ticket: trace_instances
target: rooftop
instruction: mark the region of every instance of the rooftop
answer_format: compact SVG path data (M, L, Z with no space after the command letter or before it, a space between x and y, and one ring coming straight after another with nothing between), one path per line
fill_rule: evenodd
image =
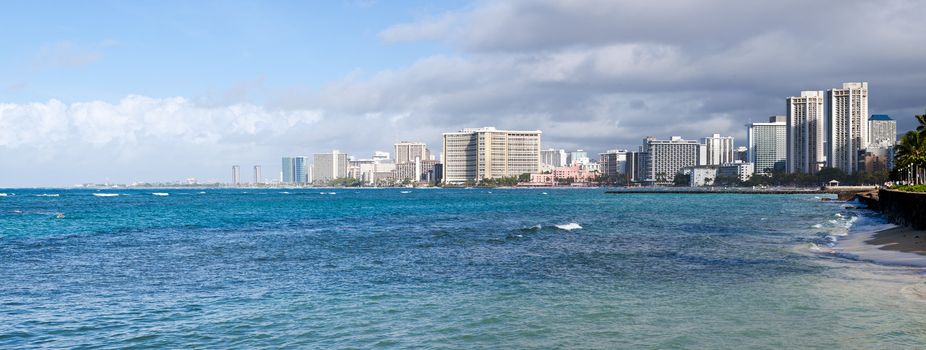
M877 120L888 121L893 120L889 115L883 114L874 114L868 119L871 120Z

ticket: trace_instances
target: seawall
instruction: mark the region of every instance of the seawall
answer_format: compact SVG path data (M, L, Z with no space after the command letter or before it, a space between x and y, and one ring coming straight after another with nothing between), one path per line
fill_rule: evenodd
M926 193L920 193L908 192L885 189L880 189L878 193L877 204L878 208L888 219L892 223L911 227L917 230L926 230Z

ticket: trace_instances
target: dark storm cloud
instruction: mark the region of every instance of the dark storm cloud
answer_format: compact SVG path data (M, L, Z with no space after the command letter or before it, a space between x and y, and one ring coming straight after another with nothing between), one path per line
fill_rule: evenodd
M388 43L436 39L460 51L459 56L428 57L406 68L383 73L367 80L345 80L329 86L312 101L323 106L336 99L339 107L357 113L413 113L409 125L427 125L448 130L467 126L492 125L545 130L544 139L548 145L575 146L599 150L619 145L634 147L643 135L701 137L715 132L736 136L742 144L745 134L745 123L784 113L784 99L805 90L826 90L847 81L869 81L871 89L871 112L895 114L902 128L911 126L910 115L923 109L922 90L926 49L921 43L926 37L920 21L926 10L924 3L911 1L777 1L773 2L715 1L570 1L481 2L471 10L442 14L433 19L387 27L379 36Z

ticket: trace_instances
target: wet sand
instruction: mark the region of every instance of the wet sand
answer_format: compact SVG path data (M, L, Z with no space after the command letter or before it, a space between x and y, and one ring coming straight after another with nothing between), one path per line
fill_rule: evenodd
M896 251L908 253L914 253L922 255L926 255L926 231L915 230L908 227L895 227L874 233L865 243L878 246L880 250Z

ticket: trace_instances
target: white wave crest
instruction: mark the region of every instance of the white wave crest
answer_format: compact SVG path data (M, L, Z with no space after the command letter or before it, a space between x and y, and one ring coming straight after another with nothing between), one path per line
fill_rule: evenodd
M113 193L93 193L93 196L102 197L115 197L120 195L121 194Z
M153 192L152 195L157 196L169 196L169 193L163 192Z
M563 230L570 231L578 229L582 229L582 225L581 227L578 223L569 223L567 224L555 225L556 228Z

